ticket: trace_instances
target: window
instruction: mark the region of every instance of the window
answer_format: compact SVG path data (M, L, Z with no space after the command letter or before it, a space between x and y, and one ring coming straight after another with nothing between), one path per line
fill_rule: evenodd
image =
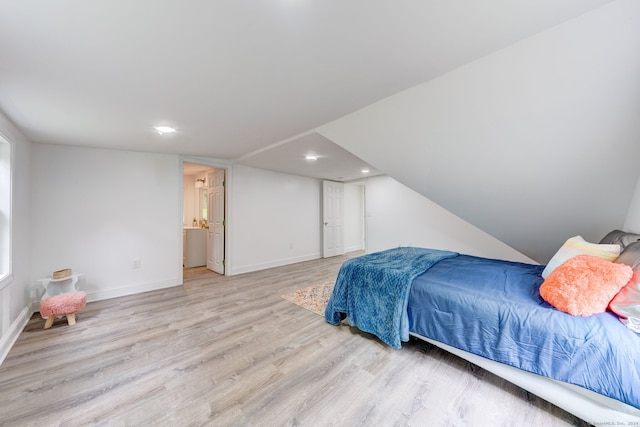
M8 140L0 134L0 289L9 282L11 271L11 213L12 179L11 169L12 165L11 146Z

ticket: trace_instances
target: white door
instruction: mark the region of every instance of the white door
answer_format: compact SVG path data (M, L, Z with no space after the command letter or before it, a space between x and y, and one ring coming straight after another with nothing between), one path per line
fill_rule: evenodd
M217 169L208 175L209 184L208 225L209 226L207 244L207 268L217 273L224 274L225 268L224 258L225 224L225 169L217 170Z
M344 186L342 183L330 181L323 181L323 258L345 254L344 245Z

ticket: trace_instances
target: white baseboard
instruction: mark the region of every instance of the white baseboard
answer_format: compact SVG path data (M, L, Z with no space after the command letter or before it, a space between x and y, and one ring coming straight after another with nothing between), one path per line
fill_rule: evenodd
M97 301L131 295L146 292L182 285L181 279L171 279L163 281L147 283L113 289L103 290L87 290L82 287L78 290L86 292L87 302ZM39 300L31 301L31 313L39 312Z
M2 363L22 331L27 324L33 312L30 306L25 306L16 319L11 325L7 331L0 339L0 366Z
M270 268L302 262L321 258L320 252L311 254L295 257L272 261L264 263L245 266L240 267L236 267L231 270L230 275L242 274L245 273L262 270Z
M126 286L127 287L116 288L104 290L94 290L96 291L85 290L88 302L92 301L96 301L131 295L146 292L182 285L182 281L179 277L175 279L171 279L158 282L152 282Z

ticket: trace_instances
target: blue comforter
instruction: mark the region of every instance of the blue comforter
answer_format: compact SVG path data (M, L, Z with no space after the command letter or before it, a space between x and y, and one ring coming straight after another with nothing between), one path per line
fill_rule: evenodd
M585 317L576 317L557 310L541 299L538 289L543 280L541 276L542 266L460 255L456 258L443 260L415 279L411 288L408 305L409 328L412 332L472 353L531 372L583 387L640 408L640 337L628 329L611 312Z
M459 255L454 252L417 248L405 248L401 247L371 254L348 260L341 266L332 295L325 310L325 318L330 324L338 325L346 315L350 324L366 332L373 333L390 346L400 349L401 341L409 340L409 330L407 312L407 304L410 286L414 278L439 261Z

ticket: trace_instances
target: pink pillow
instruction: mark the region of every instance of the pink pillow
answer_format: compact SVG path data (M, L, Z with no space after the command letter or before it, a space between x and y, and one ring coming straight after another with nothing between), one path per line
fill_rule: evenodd
M617 315L623 324L636 333L640 333L640 270L634 270L634 275L627 285L623 287L620 291L611 301L608 308Z
M605 312L609 303L614 297L629 281L633 274L632 268L624 264L619 264L591 255L578 255L566 261L551 272L540 287L540 294L542 298L557 309L573 315L584 316Z

